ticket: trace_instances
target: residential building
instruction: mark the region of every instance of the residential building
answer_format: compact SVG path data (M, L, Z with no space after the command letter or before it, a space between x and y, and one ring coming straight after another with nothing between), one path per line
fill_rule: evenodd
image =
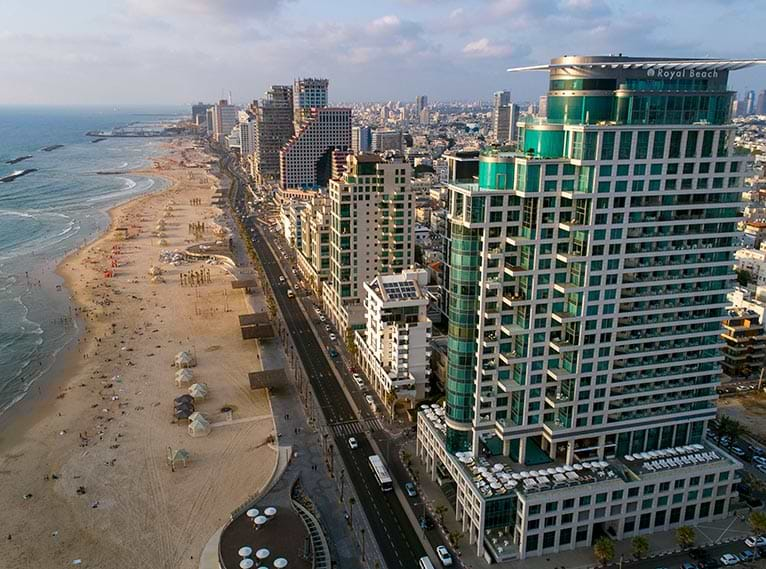
M738 270L745 270L751 275L753 286L766 286L766 251L763 247L756 249L745 248L737 250L734 255L735 259L735 268Z
M331 206L330 275L323 289L323 299L328 315L340 331L364 326L365 316L362 301L364 297L364 283L369 282L376 276L400 272L414 264L414 198L410 189L411 165L396 158L386 159L376 154L348 155L346 170L341 178L329 181L329 195Z
M401 130L377 129L372 132L372 152L383 152L391 150L401 152L403 147L402 136Z
M352 128L352 139L351 148L354 153L369 152L371 148L371 136L372 132L370 126L356 126Z
M734 308L746 310L758 314L760 324L766 324L764 317L766 313L766 287L756 287L754 291L750 289L738 286L726 296L728 300Z
M425 95L420 95L416 97L415 104L415 113L418 117L422 111L428 107L428 97Z
M755 106L756 102L755 93L753 90L748 90L744 102L744 107L743 116L748 116L754 114L755 110Z
M721 336L726 343L722 348L723 357L722 368L724 381L738 381L758 377L766 362L766 333L758 313L747 309L731 307L728 311L727 317L723 322L723 332Z
M366 327L355 332L355 342L358 350L357 359L362 370L373 388L387 405L394 406L397 401L405 400L412 406L429 394L431 323L427 316L428 299L423 290L428 281L428 273L423 268L390 275L380 275L364 285L366 296L364 302L366 317Z
M254 151L255 146L254 142L255 134L255 117L250 110L241 110L238 114L240 145L241 156L245 159L249 160Z
M210 108L208 108L205 114L206 120L205 127L206 125L206 132L211 136L213 132L213 128L214 120L213 121L214 114L214 109L212 105Z
M280 184L282 188L296 188L325 187L331 176L332 164L332 151L336 149L345 150L351 146L351 109L347 108L313 108L304 117L300 128L280 151Z
M301 212L306 208L306 202L294 200L283 203L280 210L280 220L286 240L293 249L300 250L302 247L302 237L303 237Z
M306 78L302 79L295 79L293 87L293 101L294 129L297 132L307 120L312 117L312 109L323 108L328 106L328 88L329 82L327 79Z
M446 289L450 324L445 407L419 412L417 452L430 478L445 477L456 482L455 511L467 541L481 555L497 560L538 556L592 545L600 534L619 539L728 517L741 462L703 440L707 425L716 415L717 386L721 376L720 328L732 284L731 259L737 237L738 204L750 158L735 153L728 73L756 62L571 56L532 69L551 73L546 116L520 124L521 152L486 149L481 156L477 181L450 184Z
M510 138L510 125L509 106L511 103L511 95L510 91L504 90L495 92L493 96L492 121L492 133L494 141L500 144L506 143Z
M223 99L214 105L212 116L212 133L213 139L221 145L225 145L228 137L234 127L238 122L238 114L239 110L237 106L231 105L227 100Z
M293 123L293 94L292 87L285 85L273 85L262 100L254 107L255 115L253 169L252 176L259 185L279 180L280 174L280 150L294 136Z
M324 193L316 195L308 201L301 213L302 235L301 248L297 250L297 262L298 268L316 295L321 298L323 283L328 279L330 268L330 224L331 218L329 197Z
M459 181L469 181L478 176L479 168L479 150L451 150L443 153L448 165L448 181L454 182Z
M756 105L756 109L755 113L759 115L766 115L766 90L762 90L758 93Z

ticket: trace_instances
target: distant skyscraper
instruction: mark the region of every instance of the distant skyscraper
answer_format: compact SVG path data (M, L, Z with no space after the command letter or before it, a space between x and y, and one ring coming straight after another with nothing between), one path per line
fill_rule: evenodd
M204 126L206 122L206 111L214 105L200 102L199 103L192 105L192 123L199 125Z
M428 97L425 95L421 95L416 97L415 106L415 112L416 120L422 123L428 123L427 117L425 121L423 119L429 115L424 114L424 110L428 108Z
M226 145L226 140L232 129L238 123L238 109L236 106L229 104L227 100L221 99L213 108L213 125L212 134L215 141L222 145Z
M759 115L766 115L766 90L761 90L758 94L755 113Z
M328 106L328 89L329 81L326 79L307 78L303 79L295 79L293 89L293 110L296 132L303 121L311 115L311 108L323 108Z
M371 148L371 130L369 126L357 126L352 128L352 137L351 148L354 153L365 152L369 151Z
M749 90L746 94L745 101L745 106L743 112L743 116L749 116L755 112L755 93L753 90Z
M255 115L249 110L241 110L238 114L241 156L248 160L254 152L254 147Z
M493 97L492 128L494 141L500 144L505 144L516 139L516 134L519 111L518 106L511 103L509 90L495 92Z
M547 115L547 103L548 97L544 95L539 97L538 111L538 115L541 117L546 117Z
M294 134L293 125L293 89L288 85L273 85L264 98L256 107L255 111L256 117L254 139L254 153L252 174L257 183L262 184L268 181L278 180L280 175L280 163L279 152Z
M378 129L372 132L372 150L375 152L382 152L392 150L401 151L403 146L402 143L402 135L401 131L393 130Z
M351 146L351 109L345 108L315 107L303 118L301 127L280 151L280 183L282 188L312 188L326 185L331 176L332 164L332 153L333 149L348 150Z

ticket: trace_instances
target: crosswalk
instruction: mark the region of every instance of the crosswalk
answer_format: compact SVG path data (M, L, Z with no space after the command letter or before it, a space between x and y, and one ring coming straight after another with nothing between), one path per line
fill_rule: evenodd
M337 436L349 436L365 432L374 432L382 429L382 424L379 418L368 418L366 419L348 421L332 425L333 433Z

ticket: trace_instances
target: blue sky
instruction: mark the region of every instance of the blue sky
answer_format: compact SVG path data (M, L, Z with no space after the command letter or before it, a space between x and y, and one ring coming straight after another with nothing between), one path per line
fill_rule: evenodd
M545 91L545 73L508 74L506 67L542 63L557 55L623 53L627 55L734 58L766 57L766 13L762 0L463 0L36 0L0 0L0 104L115 104L188 103L194 100L212 100L231 90L240 104L261 96L271 83L289 83L297 76L328 76L332 101L412 100L416 94L427 94L433 101L489 99L492 90L511 89L515 101L535 98ZM730 83L734 89L766 89L766 66L733 73Z

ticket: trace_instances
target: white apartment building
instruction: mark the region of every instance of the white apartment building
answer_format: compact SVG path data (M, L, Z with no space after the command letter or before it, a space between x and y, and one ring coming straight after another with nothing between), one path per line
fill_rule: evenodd
M330 267L330 200L326 194L318 194L307 202L306 206L301 212L302 235L301 248L297 250L297 261L298 269L304 277L315 294L320 298L322 297L322 288L329 275Z
M385 403L388 394L393 394L397 400L408 400L411 405L427 396L429 391L431 322L427 315L428 299L422 288L428 284L428 271L421 269L403 271L398 274L377 276L369 283L364 283L366 294L364 303L366 315L366 327L355 332L355 342L358 349L358 362L373 388Z
M281 206L280 213L280 220L286 240L293 248L300 250L302 246L302 235L303 237L301 212L306 208L306 202L300 201L288 201Z
M244 161L249 161L254 151L255 117L249 111L243 110L238 113L240 148L241 155Z
M226 145L227 138L233 128L238 122L238 116L239 108L230 104L225 100L221 100L212 107L212 135L214 140L222 145Z
M329 191L331 218L330 251L330 275L323 289L323 302L330 318L342 333L350 328L362 328L366 322L363 304L364 284L379 275L397 273L414 263L414 199L410 187L410 164L396 159L386 159L374 153L347 156L347 168L341 178L330 180Z
M305 115L299 129L280 151L280 184L282 188L309 188L325 186L330 177L332 169L332 151L336 149L345 150L349 148L351 143L351 108L312 108Z
M735 261L735 268L747 270L752 275L755 286L766 286L766 249L763 243L760 249L739 249L734 253Z

